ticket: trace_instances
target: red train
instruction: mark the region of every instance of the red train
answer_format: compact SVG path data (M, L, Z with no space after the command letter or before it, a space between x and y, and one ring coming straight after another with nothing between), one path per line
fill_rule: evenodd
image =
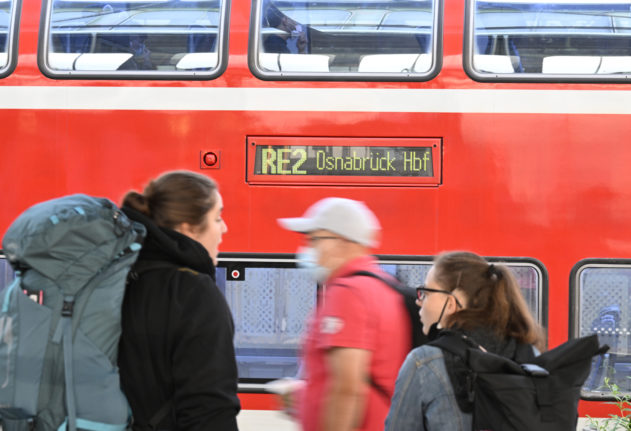
M221 185L229 231L222 245L222 286L234 310L244 409L275 409L275 400L261 389L267 380L295 372L303 319L313 305L315 288L294 265L293 254L300 240L278 227L276 218L300 215L313 201L331 195L366 201L383 224L383 243L377 251L384 266L410 284L420 283L433 255L443 250L466 249L509 263L516 271L533 312L546 328L551 348L571 337L597 332L612 348L610 355L597 359L584 390L581 415L605 416L612 410L602 402L612 394L603 384L605 376L614 380L624 393L631 393L631 228L631 150L625 147L631 128L631 2L570 0L308 0L44 0L0 0L0 116L2 120L0 229L3 233L20 211L41 200L76 192L106 196L118 202L128 188L141 188L149 178L170 169L196 169L215 178Z

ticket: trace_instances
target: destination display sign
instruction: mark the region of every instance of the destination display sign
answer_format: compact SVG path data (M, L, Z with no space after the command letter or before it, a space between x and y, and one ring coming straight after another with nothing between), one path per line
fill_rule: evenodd
M431 147L352 147L330 146L278 146L260 146L256 148L254 174L259 175L315 175L358 176L432 176L433 172Z
M408 138L396 139L385 139L351 138L344 140L340 138L277 138L264 137L249 139L248 158L248 182L263 182L298 183L304 182L342 183L380 182L387 183L398 182L413 183L415 179L422 180L417 184L432 183L436 180L437 161L435 157L440 157L439 146L440 140L423 138L412 141Z

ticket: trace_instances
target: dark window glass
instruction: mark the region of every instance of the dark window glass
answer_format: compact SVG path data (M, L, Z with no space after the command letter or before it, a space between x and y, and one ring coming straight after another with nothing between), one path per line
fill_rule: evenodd
M428 78L437 68L436 60L438 47L438 12L437 2L429 0L389 1L305 1L259 0L255 5L254 53L252 66L256 73L269 77L282 77L319 76L325 79L365 77L411 79Z
M204 0L158 1L136 0L123 2L116 0L56 0L48 4L46 44L45 69L49 74L56 76L78 75L83 76L138 76L187 78L185 77L213 77L217 75L225 54L226 0Z
M586 264L578 270L573 278L573 287L571 291L574 296L574 335L579 337L598 333L600 343L610 345L609 352L593 359L592 370L583 387L583 396L587 398L612 397L611 388L605 384L605 378L617 385L623 394L631 395L631 264L621 265L598 264Z
M481 76L488 75L500 77L529 78L545 76L549 78L568 79L592 76L592 79L626 79L631 72L631 2L619 1L504 1L472 0L468 22L470 29L468 44L469 68L472 73Z
M0 0L0 77L6 76L10 71L10 67L16 46L15 35L17 26L16 22L17 2L16 0Z

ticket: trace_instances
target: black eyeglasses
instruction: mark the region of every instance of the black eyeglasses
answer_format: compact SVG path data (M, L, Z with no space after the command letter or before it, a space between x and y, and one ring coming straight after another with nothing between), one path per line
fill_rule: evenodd
M456 296L451 292L443 290L437 289L428 288L424 286L420 286L416 288L417 298L418 300L423 301L426 299L426 293L429 292L434 292L446 294L451 296L455 299L456 303L460 308L464 308L461 304Z

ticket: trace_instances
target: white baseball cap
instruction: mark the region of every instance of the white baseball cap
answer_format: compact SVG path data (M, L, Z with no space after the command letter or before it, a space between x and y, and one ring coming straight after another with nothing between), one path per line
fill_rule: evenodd
M303 217L295 218L281 218L276 220L283 228L301 233L305 233L321 229L333 232L351 241L370 247L375 247L379 245L378 234L381 229L380 223L372 211L362 202L343 198L331 197L320 200L307 209Z

